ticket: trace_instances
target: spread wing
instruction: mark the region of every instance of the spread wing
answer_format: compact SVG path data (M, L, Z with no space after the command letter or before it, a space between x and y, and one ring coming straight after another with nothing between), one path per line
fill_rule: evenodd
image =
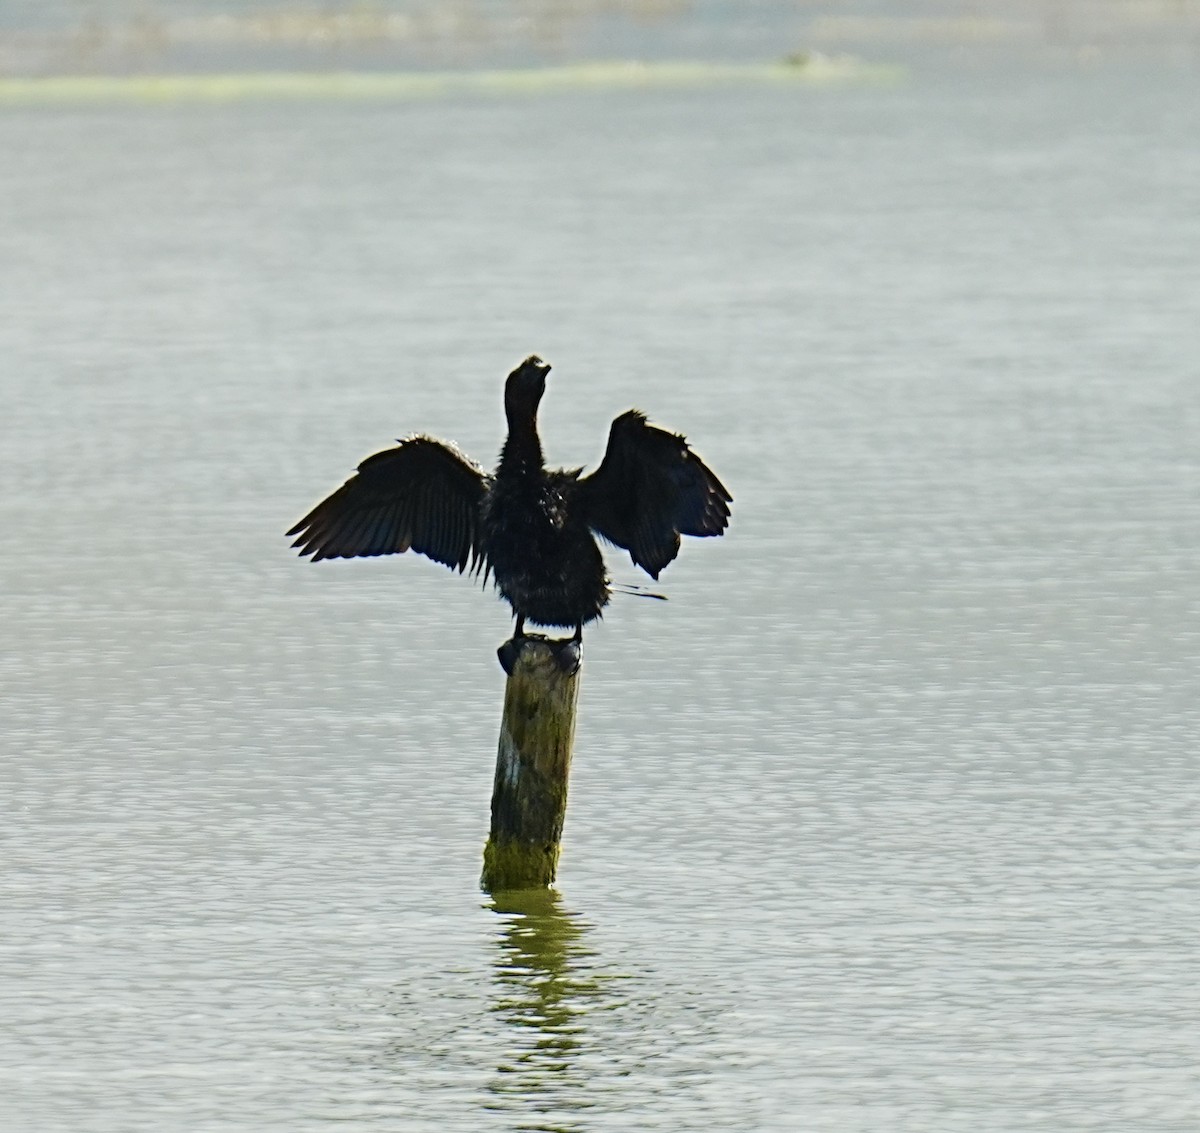
M423 435L402 440L398 446L372 455L359 465L357 473L288 531L287 536L298 536L292 545L314 560L375 556L414 550L461 573L469 566L473 573L484 567L479 534L479 512L487 481L483 470L450 445Z
M719 536L727 527L732 497L717 477L688 446L684 437L648 424L644 415L633 409L613 420L604 457L598 469L579 481L580 500L589 526L611 542L630 551L632 560L657 579L661 570L678 555L681 535Z

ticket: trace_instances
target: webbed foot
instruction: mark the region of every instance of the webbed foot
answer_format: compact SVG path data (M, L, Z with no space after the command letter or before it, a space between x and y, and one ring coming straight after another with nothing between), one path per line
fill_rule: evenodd
M512 676L517 661L521 650L521 643L515 635L513 638L503 643L497 650L499 662L507 675Z
M582 641L576 638L566 640L553 643L553 656L556 664L565 675L570 676L578 672L582 662Z

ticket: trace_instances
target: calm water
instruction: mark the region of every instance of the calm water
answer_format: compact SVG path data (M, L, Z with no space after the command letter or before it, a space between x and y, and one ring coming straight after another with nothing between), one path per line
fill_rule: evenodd
M1200 505L1200 91L1195 73L1111 69L1056 75L919 75L900 89L736 89L360 105L14 109L0 111L3 654L0 1096L11 1133L318 1130L1190 1131L1200 1127L1200 789L1197 785ZM503 681L493 653L511 623L497 599L419 559L311 565L292 558L280 533L367 453L416 428L444 435L488 461L501 440L501 376L530 350L556 364L542 420L552 460L595 462L610 418L633 403L687 434L735 491L731 536L690 545L664 577L670 604L623 600L590 632L560 893L497 905L477 891Z

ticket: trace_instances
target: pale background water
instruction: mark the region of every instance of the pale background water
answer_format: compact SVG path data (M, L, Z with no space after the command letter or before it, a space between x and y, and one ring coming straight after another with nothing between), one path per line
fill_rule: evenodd
M3 679L0 1124L11 1133L405 1130L1192 1131L1200 1127L1200 837L1197 833L1200 225L1200 87L1194 70L1111 63L1092 70L918 71L901 87L598 92L412 103L33 108L0 111ZM493 657L511 622L496 598L416 558L310 565L289 553L281 532L371 451L416 428L451 437L484 462L498 450L502 375L530 350L555 364L541 422L553 461L595 462L610 418L633 403L688 434L736 495L728 538L690 543L663 578L669 604L620 600L589 634L559 896L497 907L477 890L504 676Z

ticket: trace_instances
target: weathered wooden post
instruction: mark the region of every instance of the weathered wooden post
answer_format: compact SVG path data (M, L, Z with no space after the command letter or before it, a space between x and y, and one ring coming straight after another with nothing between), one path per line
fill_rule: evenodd
M582 649L575 641L549 640L537 634L507 641L499 650L501 662L508 673L494 783L490 836L485 847L481 887L490 892L547 887L555 880L566 808Z

